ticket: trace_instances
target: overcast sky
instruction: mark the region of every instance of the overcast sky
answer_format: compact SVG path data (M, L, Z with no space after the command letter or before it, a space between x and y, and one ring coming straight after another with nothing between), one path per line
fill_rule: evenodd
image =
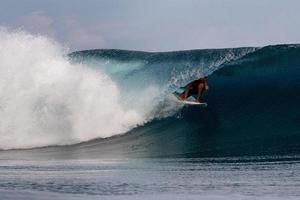
M164 51L190 49L215 48L249 46L261 46L269 44L290 43L300 43L300 0L295 0L1 0L0 13L0 25L12 28L21 28L35 34L42 34L55 39L61 43L70 47L72 51L79 50L101 48L112 48L151 51Z

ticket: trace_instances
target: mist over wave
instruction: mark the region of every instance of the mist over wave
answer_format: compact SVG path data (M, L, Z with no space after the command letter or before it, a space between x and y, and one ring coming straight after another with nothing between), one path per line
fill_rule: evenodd
M1 28L0 34L0 149L41 147L42 146L70 144L89 140L95 138L102 138L126 132L137 125L143 123L146 119L146 114L131 108L128 109L120 105L120 92L117 86L110 77L99 70L95 70L80 64L70 63L63 48L55 42L43 36L31 35L21 31L11 31Z

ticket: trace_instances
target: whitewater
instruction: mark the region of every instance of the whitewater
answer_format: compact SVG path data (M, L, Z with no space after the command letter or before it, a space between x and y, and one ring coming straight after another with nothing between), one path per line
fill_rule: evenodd
M120 104L121 99L119 88L111 78L99 70L92 69L83 65L71 63L66 55L66 50L56 42L43 36L31 35L22 31L12 31L1 29L0 32L0 116L1 120L0 125L0 149L23 148L41 147L42 146L71 144L88 140L107 137L125 132L136 126L145 122L148 116L139 110L125 107Z

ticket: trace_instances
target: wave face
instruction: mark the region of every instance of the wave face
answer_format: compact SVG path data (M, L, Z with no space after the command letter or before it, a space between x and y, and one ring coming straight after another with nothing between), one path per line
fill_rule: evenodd
M57 43L45 37L32 35L21 31L10 31L3 28L0 31L0 114L1 121L0 126L0 149L30 148L57 145L65 145L74 144L98 138L104 138L125 133L133 128L155 119L173 115L180 108L171 101L166 102L162 96L166 96L179 80L187 81L188 77L192 75L201 75L206 68L216 66L245 54L252 49L236 50L224 50L217 53L213 51L202 51L194 53L184 52L150 54L152 53L109 50L99 51L87 51L87 55L79 56L73 56L78 52L66 57L66 51ZM178 61L186 65L177 64L170 66L169 64ZM196 66L197 62L202 64L200 68ZM94 56L94 52L104 54ZM84 62L79 62L80 57Z
M59 157L69 156L89 158L102 156L165 157L197 157L216 156L298 154L300 150L299 144L300 140L300 45L279 45L260 48L248 47L244 48L197 50L169 52L145 52L121 50L90 50L71 53L67 56L60 45L44 37L30 35L26 33L0 30L0 118L0 149L30 148L57 145L74 145L32 150L36 153L46 156L49 149L52 157L56 152ZM204 99L210 105L206 108L184 107L175 101L171 93L178 88L197 78L208 75L210 88L205 94ZM86 143L81 142L97 139Z
M114 50L99 50L79 52L71 55L79 61L88 62L95 67L95 63L105 63L105 70L111 70L111 76L125 87L131 82L137 84L132 86L139 93L138 88L156 84L160 85L161 90L168 92L179 85L183 85L198 76L209 75L210 90L205 94L204 99L210 105L206 108L188 107L181 108L166 118L159 118L133 130L128 134L106 140L97 140L88 144L73 147L84 155L87 149L91 149L109 154L117 154L147 157L192 157L253 155L257 156L300 154L300 104L300 45L278 45L259 48L247 48L212 50L201 50L163 53L151 53ZM163 110L167 104L162 104L159 108ZM113 71L114 66L125 71L119 70ZM134 62L133 68L126 68Z

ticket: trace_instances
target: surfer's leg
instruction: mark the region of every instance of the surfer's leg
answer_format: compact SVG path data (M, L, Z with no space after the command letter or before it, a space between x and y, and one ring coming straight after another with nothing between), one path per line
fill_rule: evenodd
M186 100L188 97L189 92L191 88L192 87L188 86L183 93L179 96L181 100Z
M204 84L200 83L202 84L199 84L198 89L197 100L199 103L201 99L204 91Z
M181 100L186 100L188 93L188 89L186 90L179 96Z

